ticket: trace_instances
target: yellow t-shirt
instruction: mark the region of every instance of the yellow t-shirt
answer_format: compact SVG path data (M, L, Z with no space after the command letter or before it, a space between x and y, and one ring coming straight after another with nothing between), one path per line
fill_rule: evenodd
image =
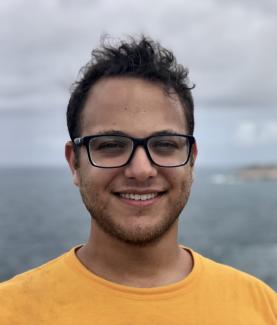
M65 254L37 268L24 273L0 284L0 325L38 325L42 324L61 325L81 324L134 325L192 324L231 325L277 325L277 300L276 293L261 281L251 276L227 266L216 263L190 250L194 260L194 266L192 272L185 278L177 283L157 288L133 288L113 283L97 276L84 267L75 255L75 248Z

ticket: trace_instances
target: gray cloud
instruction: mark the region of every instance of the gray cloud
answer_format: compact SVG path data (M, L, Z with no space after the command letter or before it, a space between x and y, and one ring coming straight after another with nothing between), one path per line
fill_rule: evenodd
M264 1L256 0L242 0L244 1L238 0L227 0L223 2L219 0L216 0L218 5L225 6L227 5L241 8L246 11L254 11L258 12L258 15L265 14L268 18L268 16L275 15L277 12L277 8L276 1L274 0L262 0Z
M48 98L48 89L59 91L67 90L71 82L75 79L78 69L88 60L91 49L97 45L101 34L106 32L116 36L143 32L161 40L164 45L173 49L182 63L190 67L192 80L198 85L197 94L198 101L201 105L240 106L248 105L255 106L275 106L277 98L276 92L277 80L277 45L275 41L277 29L277 5L275 1L227 1L223 3L217 0L197 1L161 1L153 2L152 7L144 0L139 2L133 1L126 5L126 1L83 1L44 1L25 0L27 1L12 1L2 6L0 16L1 23L0 40L5 46L0 49L2 53L0 82L1 88L1 97L14 98L25 93L46 93Z

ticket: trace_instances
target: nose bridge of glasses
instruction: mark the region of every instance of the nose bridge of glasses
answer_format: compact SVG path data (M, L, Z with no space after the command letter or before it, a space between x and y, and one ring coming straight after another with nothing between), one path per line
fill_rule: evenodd
M131 155L130 160L133 160L134 157L137 153L137 149L141 146L146 155L148 159L152 164L153 162L151 157L147 146L148 138L132 138L133 144L133 149Z

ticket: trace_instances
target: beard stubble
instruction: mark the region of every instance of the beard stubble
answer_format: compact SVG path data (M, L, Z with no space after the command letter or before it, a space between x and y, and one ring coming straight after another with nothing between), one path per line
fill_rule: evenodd
M138 225L131 231L115 221L108 209L108 202L103 202L100 197L100 194L95 191L94 193L90 183L82 182L80 189L80 193L83 201L91 217L104 232L110 236L120 241L130 245L143 246L159 241L171 228L178 220L180 214L187 202L190 194L192 180L190 176L189 180L184 180L180 185L176 201L174 202L169 201L166 213L163 210L164 215L162 219L156 224L152 226L147 226L143 227ZM135 217L139 218L143 214L145 213L145 209L141 207L137 212Z

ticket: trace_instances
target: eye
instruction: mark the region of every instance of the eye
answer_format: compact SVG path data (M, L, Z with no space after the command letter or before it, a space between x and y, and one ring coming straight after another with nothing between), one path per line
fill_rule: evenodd
M177 145L176 141L168 140L153 140L151 144L151 148L156 151L171 151L177 149L178 149L178 143Z
M93 150L104 151L115 151L124 150L127 146L127 144L125 142L113 140L111 141L99 142L97 145L93 146Z
M179 154L185 150L187 150L187 139L184 137L176 135L169 135L167 136L159 136L151 138L150 142L149 143L149 148L153 153L161 155L172 155Z
M120 154L124 153L129 150L130 144L130 143L129 139L123 137L117 136L102 136L98 137L92 138L89 144L89 148L91 152L93 155L98 154L106 155L116 154Z

